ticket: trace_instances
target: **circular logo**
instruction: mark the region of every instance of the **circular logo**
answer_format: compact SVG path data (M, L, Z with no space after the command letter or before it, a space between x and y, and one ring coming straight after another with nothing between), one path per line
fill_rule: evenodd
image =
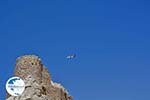
M6 89L9 94L13 96L20 96L23 92L25 89L25 84L23 80L21 78L17 77L11 77L11 79L10 77L6 83Z

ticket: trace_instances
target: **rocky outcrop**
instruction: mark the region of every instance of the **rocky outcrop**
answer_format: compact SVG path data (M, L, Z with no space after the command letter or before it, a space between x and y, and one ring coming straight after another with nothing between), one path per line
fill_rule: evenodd
M47 68L45 67L44 66L41 61L40 58L34 55L27 55L20 57L17 59L14 74L14 76L17 76L23 79L25 83L25 90L21 96L15 97L11 96L8 94L7 93L6 100L73 100L71 96L69 96L67 91L61 84L55 83L52 81L49 73Z

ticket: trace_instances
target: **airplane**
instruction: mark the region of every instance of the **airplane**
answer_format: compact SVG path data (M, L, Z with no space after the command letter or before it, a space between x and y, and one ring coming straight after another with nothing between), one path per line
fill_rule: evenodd
M70 59L74 59L76 56L76 54L71 54L73 55L69 55L65 58Z

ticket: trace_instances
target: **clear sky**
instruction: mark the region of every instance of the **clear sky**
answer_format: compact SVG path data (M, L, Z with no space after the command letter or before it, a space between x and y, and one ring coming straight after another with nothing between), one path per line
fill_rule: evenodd
M43 61L43 64L48 67L49 70L54 81L62 83L72 96L73 96L74 100L150 100L150 5L150 0L52 0L0 0L0 68L1 66L0 75L0 100L4 100L5 96L5 83L7 79L13 75L15 61L17 57L26 54L35 54L40 56ZM70 60L66 59L66 56L72 53L77 53L77 58Z

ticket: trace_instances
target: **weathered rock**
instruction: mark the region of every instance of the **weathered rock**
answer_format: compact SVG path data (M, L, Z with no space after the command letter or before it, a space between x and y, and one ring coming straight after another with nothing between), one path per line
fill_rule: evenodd
M15 97L11 96L8 94L7 93L6 100L73 100L71 96L69 96L69 95L65 88L61 85L57 83L54 83L51 79L50 75L48 71L44 66L41 61L37 56L33 55L24 55L26 56L19 57L17 60L14 73L14 76L17 76L23 79L25 83L25 90L21 96Z

